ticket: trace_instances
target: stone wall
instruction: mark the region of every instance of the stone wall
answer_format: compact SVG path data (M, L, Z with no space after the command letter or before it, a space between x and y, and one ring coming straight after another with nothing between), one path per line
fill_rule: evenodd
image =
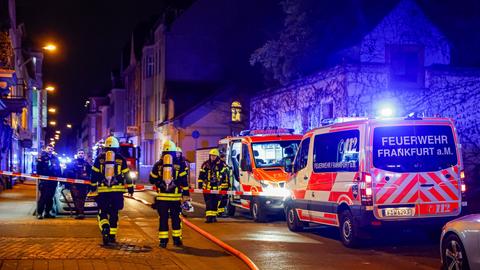
M260 129L272 127L289 128L294 128L296 132L302 133L314 127L320 126L322 110L328 103L333 102L334 115L345 115L347 110L346 101L347 93L345 85L344 67L337 67L332 69L315 75L294 83L282 89L273 89L267 90L251 100L250 113L250 128L255 129Z

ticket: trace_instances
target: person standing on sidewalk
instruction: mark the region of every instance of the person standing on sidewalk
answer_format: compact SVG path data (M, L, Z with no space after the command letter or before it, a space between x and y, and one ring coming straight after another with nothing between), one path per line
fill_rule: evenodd
M65 175L68 178L80 179L85 180L90 180L91 174L91 166L85 158L85 152L81 149L77 151L76 159L72 162L71 162L67 168ZM77 184L73 183L68 185L69 190L70 189L75 207L76 215L75 219L84 219L84 207L87 194L89 189L88 185L84 184Z
M169 230L168 221L169 215L172 221L172 238L175 246L182 246L182 228L180 216L181 210L181 203L190 200L189 188L188 186L186 162L176 156L176 145L169 140L164 143L161 159L154 164L151 171L149 181L157 187L157 194L155 201L154 208L157 209L159 216L159 247L166 248L169 238L168 234Z
M104 245L115 244L119 218L118 213L124 206L124 202L123 193L128 192L132 197L134 190L132 180L129 175L129 170L125 158L120 155L119 151L119 141L115 137L111 136L105 140L105 152L101 154L96 158L92 167L91 188L91 192L98 192L96 199L97 204L99 208L98 220Z
M225 171L226 177L223 178L221 183L220 186L220 190L223 191L228 191L230 186L230 179L231 171L229 166L227 165L226 160L226 156L223 152L220 155L220 160ZM228 217L228 216L225 212L225 208L227 205L228 199L228 195L226 194L222 194L218 197L220 197L218 204L217 215L219 217Z
M55 216L51 214L51 212L53 205L53 198L55 194L57 183L56 181L44 180L39 180L38 188L40 193L39 201L37 203L37 219L50 218L55 218ZM47 176L60 177L62 173L59 160L54 153L54 147L51 145L47 145L37 160L37 174Z
M226 167L220 159L218 149L212 149L209 153L209 159L202 164L199 175L198 184L199 188L204 190L204 198L206 206L206 223L218 222L216 218L219 198L219 195L217 194L208 193L209 191L218 190L227 177L226 172Z

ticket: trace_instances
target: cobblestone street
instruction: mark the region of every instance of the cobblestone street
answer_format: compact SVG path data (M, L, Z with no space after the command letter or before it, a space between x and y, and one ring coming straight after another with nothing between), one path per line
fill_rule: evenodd
M94 216L84 220L75 220L68 216L58 217L54 219L36 220L33 215L35 195L33 185L16 185L14 189L0 193L0 269L137 269L193 269L191 262L185 262L185 258L193 258L197 255L204 256L206 260L221 257L226 258L226 264L239 263L233 256L217 248L202 238L197 238L194 232L185 230L185 238L195 242L195 246L208 247L204 249L176 248L161 249L157 246L156 233L157 219L153 210L147 218L132 207L145 207L139 204L134 206L132 200L126 200L126 208L121 214L117 246L106 248L100 245L101 240L96 221ZM208 269L208 263L202 263L202 258L197 258L197 269Z

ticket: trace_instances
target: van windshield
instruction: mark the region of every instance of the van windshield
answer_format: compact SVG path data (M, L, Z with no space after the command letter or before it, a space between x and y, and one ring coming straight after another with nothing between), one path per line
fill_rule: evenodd
M287 160L293 161L294 157L299 145L300 140L292 140L290 141L275 141L259 143L253 143L252 146L253 153L255 164L257 168L276 167L283 167Z
M416 172L437 171L457 165L457 157L456 146L451 126L439 125L416 125L414 126L400 126L378 127L374 129L373 148L373 164L375 168L396 172Z

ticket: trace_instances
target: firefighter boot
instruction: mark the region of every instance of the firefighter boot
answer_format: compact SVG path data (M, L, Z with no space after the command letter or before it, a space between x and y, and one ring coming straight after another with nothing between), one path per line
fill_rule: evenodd
M173 242L175 246L179 247L183 246L183 243L180 237L171 237L173 238Z
M102 228L102 235L103 245L105 245L105 246L109 244L110 228L108 225L104 225Z
M163 248L166 248L167 247L168 239L160 239L160 243L159 246Z
M212 217L212 221L213 223L217 222L217 217L215 216Z
M206 219L205 223L213 223L213 218L211 216L207 216Z
M114 244L116 244L116 236L113 234L109 234L109 243Z

